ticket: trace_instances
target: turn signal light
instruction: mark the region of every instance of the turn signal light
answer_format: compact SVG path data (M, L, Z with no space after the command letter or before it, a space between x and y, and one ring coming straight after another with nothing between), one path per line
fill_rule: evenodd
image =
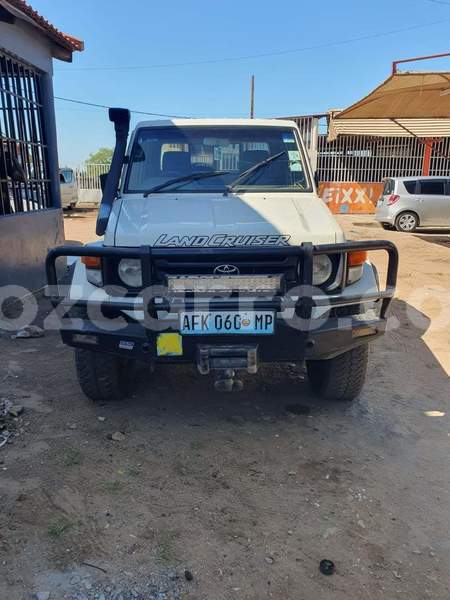
M400 198L400 196L396 194L392 194L388 197L387 202L388 205L392 205L396 203Z
M359 250L355 251L350 251L348 254L348 266L350 267L359 266L363 264L367 259L367 251L362 250Z
M88 256L82 256L81 258L81 262L87 267L85 268L94 269L101 269L101 259L100 257Z

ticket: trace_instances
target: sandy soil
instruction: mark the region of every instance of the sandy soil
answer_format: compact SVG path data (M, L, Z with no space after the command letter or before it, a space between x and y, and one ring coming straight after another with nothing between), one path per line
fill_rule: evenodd
M9 333L0 336L0 402L24 405L24 412L9 424L18 433L0 451L0 599L30 599L35 592L52 599L140 598L200 600L325 599L444 599L450 597L449 463L449 348L450 236L447 232L404 234L382 231L368 215L339 217L350 238L389 238L399 244L401 263L398 298L392 303L391 331L371 347L369 379L361 398L351 406L319 403L311 397L302 370L293 365L263 367L258 375L247 379L244 392L226 396L214 392L211 379L200 377L193 367L165 368L140 376L138 393L124 403L95 406L82 395L76 381L71 352L53 331L38 339L11 339ZM66 239L84 241L94 238L92 213L78 213L66 219ZM319 561L325 558L335 561L336 574L326 577L319 572ZM303 414L295 415L286 408L300 402ZM122 441L107 437L118 431L125 433ZM186 568L194 576L190 582L185 577ZM41 317L49 308L42 302Z

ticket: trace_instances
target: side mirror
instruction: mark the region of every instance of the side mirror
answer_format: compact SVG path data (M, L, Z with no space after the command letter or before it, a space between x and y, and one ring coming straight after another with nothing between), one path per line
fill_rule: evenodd
M108 176L108 172L106 173L104 173L100 174L99 178L100 182L100 186L102 191L102 193L104 193L106 184L106 181Z

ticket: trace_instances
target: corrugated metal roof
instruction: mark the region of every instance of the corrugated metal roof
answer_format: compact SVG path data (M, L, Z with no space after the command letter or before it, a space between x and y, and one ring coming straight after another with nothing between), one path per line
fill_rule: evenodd
M17 11L28 18L33 23L42 29L48 36L51 39L61 46L72 52L84 50L84 42L74 37L59 30L36 11L26 2L23 0L0 0L0 4L8 11L17 16Z
M433 118L429 119L344 119L335 118L336 113L330 115L329 124L329 133L328 138L331 142L340 135L352 135L390 137L408 137L415 136L423 138L450 137L450 119Z
M450 72L427 72L408 72L396 73L392 75L369 94L359 101L344 110L338 115L338 119L362 119L376 118L407 119L450 118Z

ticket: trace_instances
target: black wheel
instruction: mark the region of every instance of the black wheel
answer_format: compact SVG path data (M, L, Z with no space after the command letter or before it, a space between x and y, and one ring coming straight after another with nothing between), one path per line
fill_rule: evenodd
M395 227L388 223L381 223L382 228L385 230L394 230L395 228Z
M416 214L412 212L404 212L398 215L395 221L395 226L397 231L404 232L412 232L416 229L419 224L419 220Z
M81 389L87 397L94 401L110 401L121 400L133 391L133 384L135 380L135 374L134 361L127 361L115 356L83 349L75 349L75 362L78 379Z
M348 401L354 400L362 390L365 381L368 361L368 345L366 344L357 347L334 358L325 360L313 360L307 361L307 371L311 387L314 393L325 400Z

